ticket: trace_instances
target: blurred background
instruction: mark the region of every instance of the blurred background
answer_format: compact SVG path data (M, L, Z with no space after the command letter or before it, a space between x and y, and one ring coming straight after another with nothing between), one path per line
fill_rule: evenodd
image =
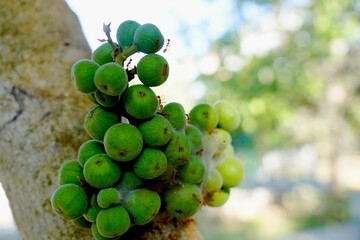
M360 37L360 2L355 0L226 0L194 0L190 2L182 1L146 1L134 0L128 3L128 8L117 1L106 0L102 1L68 0L68 4L78 16L92 50L101 44L97 39L104 38L101 24L111 22L114 30L123 20L132 19L141 23L150 22L156 24L170 41L168 51L162 55L168 59L170 67L170 76L166 83L154 90L166 102L176 101L182 103L188 112L194 104L204 101L212 103L219 99L227 99L236 105L241 115L241 125L232 135L236 153L242 160L245 167L245 177L243 182L231 192L229 202L218 208L204 208L195 218L205 240L299 240L338 239L351 240L360 239ZM17 239L16 231L5 195L0 190L0 239Z

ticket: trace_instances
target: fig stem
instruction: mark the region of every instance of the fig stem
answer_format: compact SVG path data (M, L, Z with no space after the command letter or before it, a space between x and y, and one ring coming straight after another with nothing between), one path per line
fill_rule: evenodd
M122 50L116 57L115 55L115 62L123 66L126 59L130 56L138 52L138 48L136 44L135 43L130 46L130 47L123 49Z
M111 22L108 24L103 23L103 30L107 38L107 42L111 45L113 49L116 49L118 47L117 44L114 43L112 39L110 34L111 30L110 28Z

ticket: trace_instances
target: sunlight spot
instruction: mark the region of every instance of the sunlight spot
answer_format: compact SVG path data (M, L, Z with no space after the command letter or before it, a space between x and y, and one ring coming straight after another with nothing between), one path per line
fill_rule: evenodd
M230 71L226 68L225 67L222 67L218 68L218 69L215 74L215 78L220 81L227 81L231 79L232 75Z
M204 83L203 82L195 81L191 83L191 87L189 89L190 93L189 93L191 97L195 100L199 100L203 98L206 92L206 87Z
M277 57L273 62L273 68L277 71L285 70L287 65L287 61L289 61L284 57Z
M330 44L330 51L332 55L341 57L346 55L348 53L349 49L348 43L343 39L334 39Z
M224 64L227 69L233 72L237 72L241 70L241 69L244 65L244 61L240 56L234 55L229 55L224 58Z
M284 9L280 12L279 19L281 24L284 28L284 29L288 31L295 32L299 30L302 27L303 23L304 16L301 16L300 13L297 12L293 10L292 11L288 9Z
M200 72L205 75L211 75L215 73L219 67L220 63L219 55L213 52L209 52L209 53L199 60L197 64L198 67Z
M250 191L245 191L234 187L231 191L230 197L226 204L221 207L223 210L222 212L230 219L250 220L255 218L264 210L269 206L273 200L273 195L269 190L262 187L258 187Z
M340 104L344 102L347 96L346 90L345 90L344 86L339 83L331 83L328 87L326 94L327 100L335 104Z
M258 125L257 121L253 118L249 117L243 119L242 126L245 132L250 133L251 133L255 132L258 126Z
M348 156L343 156L339 158L336 164L336 173L338 177L339 183L343 184L342 185L354 190L359 191L360 189L360 177L358 173L359 173L360 169L360 160L359 156L355 155L350 155Z
M272 68L270 67L263 67L261 68L260 68L257 75L258 75L259 82L265 85L270 84L274 81L274 73Z
M296 45L300 47L304 47L311 43L311 37L309 33L310 32L304 31L300 31L296 33L295 34L295 41Z
M244 36L243 40L241 42L241 51L243 55L249 56L253 55L262 56L266 54L269 51L275 48L280 46L282 39L280 33L276 31L267 31L269 32L265 32L251 33L249 34Z
M261 114L265 112L266 108L265 104L263 100L256 98L258 99L254 99L250 101L249 106L248 106L250 111L252 115L257 115Z

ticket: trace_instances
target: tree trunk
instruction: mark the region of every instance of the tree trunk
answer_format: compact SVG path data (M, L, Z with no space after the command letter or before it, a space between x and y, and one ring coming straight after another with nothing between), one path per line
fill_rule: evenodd
M90 230L82 230L56 215L51 208L49 199L52 193L58 185L57 178L57 171L64 160L76 158L77 150L81 143L89 139L83 127L83 119L90 106L86 97L75 91L70 79L70 69L73 63L79 59L90 57L90 49L83 35L77 18L70 10L64 1L52 0L26 0L20 1L0 0L0 106L1 110L0 119L0 179L10 203L15 221L22 239L92 239ZM201 239L195 225L191 222L181 222L175 219L169 219L162 213L153 223L158 226L144 233L142 239Z

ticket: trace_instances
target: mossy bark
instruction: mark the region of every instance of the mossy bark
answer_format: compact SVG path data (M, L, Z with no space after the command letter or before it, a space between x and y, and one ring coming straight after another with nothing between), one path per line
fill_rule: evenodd
M88 139L83 126L83 119L90 106L86 97L75 91L70 79L70 69L73 63L79 59L90 57L90 49L82 33L78 20L68 7L64 1L52 0L26 0L20 1L0 0L0 123L0 179L10 203L16 224L22 239L92 239L90 231L80 229L68 221L64 221L52 211L50 204L50 196L58 185L57 178L57 171L64 160L76 158L77 150L81 143ZM193 222L184 222L168 218L164 215L160 215L149 230L143 233L139 238L146 239L201 239Z

